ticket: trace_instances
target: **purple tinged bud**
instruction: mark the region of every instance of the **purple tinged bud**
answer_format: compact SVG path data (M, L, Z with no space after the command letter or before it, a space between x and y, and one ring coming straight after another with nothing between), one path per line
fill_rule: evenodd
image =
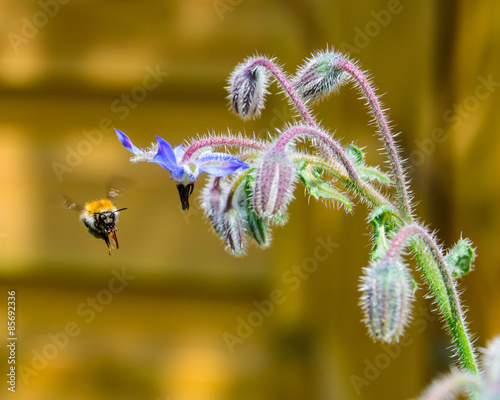
M244 221L234 208L229 209L221 215L220 227L221 229L221 236L226 244L226 250L230 250L233 255L242 255L245 253L246 241L244 225L243 226Z
M221 215L226 207L225 201L227 198L227 194L229 187L226 180L225 180L220 177L216 177L210 176L205 187L204 188L201 195L201 205L205 213L216 232L220 235L221 231L220 222Z
M231 185L227 180L219 177L213 177L209 179L202 193L202 206L212 225L216 233L226 245L226 249L235 255L240 255L244 254L246 244L245 229L245 221L233 206L233 196L231 192Z
M374 261L364 270L365 274L361 279L360 291L362 292L361 303L364 314L364 321L368 328L370 334L374 339L389 343L397 342L403 333L405 327L410 319L411 304L414 290L408 270L400 259L388 258L383 258Z
M298 71L292 82L294 88L299 96L305 101L316 101L335 92L351 78L348 73L342 69L336 66L337 62L346 58L341 54L332 51L330 52L320 52L307 61Z
M259 216L271 218L278 217L283 214L293 196L293 190L296 177L296 172L292 161L284 151L273 147L263 155L256 172L254 195L254 207L256 212Z
M229 92L228 98L230 102L230 108L244 120L258 117L264 105L265 97L269 83L269 74L264 67L253 62L258 58L255 57L247 59L236 67L229 79L229 85L227 88Z

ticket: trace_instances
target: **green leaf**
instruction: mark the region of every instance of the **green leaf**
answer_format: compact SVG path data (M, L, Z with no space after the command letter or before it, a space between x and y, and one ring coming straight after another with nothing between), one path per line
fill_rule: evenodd
M467 274L472 268L473 263L475 258L475 253L473 247L468 239L460 239L452 249L450 249L445 257L446 262L450 268L451 275L455 279L459 278Z
M300 178L310 195L317 199L331 200L336 201L344 205L348 210L352 210L352 204L347 197L327 182L326 182L321 179L322 169L317 167L312 167L307 160L302 160L299 164L297 171Z
M369 219L373 229L373 247L371 257L374 260L381 258L384 256L388 248L389 242L395 232L396 226L393 219L393 210L391 206L387 205L383 205L375 208L370 214Z

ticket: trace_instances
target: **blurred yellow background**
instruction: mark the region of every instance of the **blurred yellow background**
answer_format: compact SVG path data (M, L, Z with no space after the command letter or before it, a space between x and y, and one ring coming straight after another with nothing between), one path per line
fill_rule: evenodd
M500 257L498 252L500 148L500 2L376 0L367 1L201 0L90 1L76 0L0 0L0 214L0 324L6 335L7 290L16 290L17 316L17 397L24 399L139 399L143 400L314 399L404 399L418 396L438 373L450 370L449 336L443 331L418 271L413 274L419 283L413 321L401 345L389 347L372 342L360 320L358 281L371 251L366 206L358 205L352 215L304 197L302 188L297 189L287 225L274 228L273 245L265 251L252 247L245 257L235 258L226 253L201 213L196 199L189 213L180 210L178 194L166 171L154 164L133 164L111 128L120 128L140 147L148 146L158 134L175 146L187 138L214 131L255 132L261 138L293 119L290 108L273 83L262 118L245 123L229 112L224 87L232 68L245 57L259 53L276 57L290 75L314 51L331 46L350 53L371 74L387 108L409 169L418 214L449 248L463 235L473 240L479 255L475 270L460 283L471 329L480 348L500 332ZM106 182L115 174L134 180L126 195L116 200L117 207L126 207L117 226L120 249L109 257L104 243L89 236L75 214L62 208L62 193L82 202L104 196ZM319 120L346 143L354 142L365 149L369 164L383 163L378 140L357 92L348 87L314 109ZM292 286L286 277L314 256L317 247L329 241L332 255ZM8 352L4 345L0 350L0 371L6 375ZM0 398L7 398L7 383L0 384ZM277 290L283 295L270 305Z

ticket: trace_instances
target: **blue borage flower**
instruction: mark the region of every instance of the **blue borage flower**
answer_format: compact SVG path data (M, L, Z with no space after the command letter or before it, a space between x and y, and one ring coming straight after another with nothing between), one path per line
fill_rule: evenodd
M248 164L234 156L224 153L213 152L210 146L196 152L194 156L190 157L187 162L183 162L184 155L186 150L182 144L173 149L169 143L159 136L156 136L157 143L152 145L150 149L140 149L134 145L126 134L115 128L118 138L124 147L135 155L131 159L132 162L144 161L155 162L165 169L169 171L171 179L176 180L183 210L189 209L189 198L194 188L194 183L197 179L200 173L205 172L216 177L220 177L228 175L239 169L245 169L250 168Z

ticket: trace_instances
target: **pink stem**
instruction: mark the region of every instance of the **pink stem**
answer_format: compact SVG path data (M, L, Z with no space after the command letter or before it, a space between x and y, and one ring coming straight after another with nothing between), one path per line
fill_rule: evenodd
M399 209L403 216L412 221L411 209L404 176L399 155L392 136L390 130L388 123L375 93L366 77L363 74L353 63L345 59L341 59L337 61L336 66L347 72L357 81L365 95L373 113L380 130L381 135L384 141L385 145L396 182L396 187L399 197Z
M316 124L305 105L298 95L293 87L283 73L280 68L275 65L272 61L262 58L258 58L248 67L251 68L255 65L260 65L266 68L269 72L273 74L274 76L285 90L292 101L302 116L302 117L308 125L315 126Z
M194 153L204 147L213 146L224 146L222 145L245 147L255 148L260 150L264 150L268 147L264 144L250 139L243 138L229 137L213 137L211 138L203 139L195 142L188 147L185 152L181 161L184 164L189 162Z
M353 182L360 182L360 178L356 171L354 166L345 153L339 143L328 134L315 127L305 126L294 126L281 135L275 144L275 148L280 151L284 150L286 145L295 137L305 134L319 140L322 143L326 145L326 147L332 150L346 170ZM324 150L325 146L319 146Z
M425 229L417 225L407 225L400 230L392 240L384 258L393 259L397 258L402 251L408 238L413 235L418 235L424 242L430 250L437 265L442 278L446 286L448 292L450 304L453 310L458 308L458 300L455 291L453 290L454 286L450 272L443 255L442 252L431 235L429 235Z

